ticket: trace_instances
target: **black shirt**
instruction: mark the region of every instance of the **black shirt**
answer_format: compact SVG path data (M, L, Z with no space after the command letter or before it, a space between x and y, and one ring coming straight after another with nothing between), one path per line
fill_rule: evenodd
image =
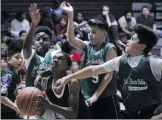
M20 78L19 74L16 74L13 70L12 68L8 67L5 71L5 72L1 77L1 96L5 96L7 97L13 102L15 101L17 93L16 89L20 82L21 81ZM2 103L1 106L2 104L1 108L2 112L15 112L15 111L4 105Z
M120 85L119 87L122 94L123 100L124 100L124 104L127 110L132 111L137 111L146 109L150 108L155 105L157 105L161 103L161 81L156 80L152 72L150 65L149 57L146 56L142 57L140 62L137 67L133 68L128 64L128 55L124 56L123 57L120 61L119 72Z
M153 17L150 15L149 14L147 18L144 17L144 15L141 15L137 17L137 24L142 24L147 26L148 27L152 28L153 30L153 26L155 23L154 17Z

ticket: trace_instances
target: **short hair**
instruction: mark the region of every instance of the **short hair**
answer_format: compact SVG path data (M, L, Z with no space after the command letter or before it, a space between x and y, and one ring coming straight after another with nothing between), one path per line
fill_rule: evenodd
M125 17L127 13L131 13L133 15L132 11L130 9L129 11L125 11Z
M108 25L105 19L101 16L94 18L88 20L88 25L90 26L94 26L99 28L100 29L104 30L108 30Z
M52 40L54 36L54 34L53 34L51 29L46 26L41 26L37 27L35 31L35 35L41 32L43 32L47 34L47 36L48 34L51 40Z
M23 14L26 14L22 11L19 11L17 12L15 17L17 18L15 19L19 19Z
M146 46L146 47L143 52L146 56L147 55L151 49L152 49L155 44L156 46L156 44L158 40L158 38L155 32L150 28L144 25L140 24L136 24L134 28L135 33L138 35L140 45L141 44L145 44Z
M102 8L105 7L109 8L109 6L107 5L103 5Z
M27 33L27 32L23 30L19 32L19 38L23 33Z
M141 9L142 12L144 8L148 8L146 9L150 10L148 6L143 6Z
M68 67L71 67L72 63L72 61L70 57L67 53L61 51L61 53L63 53L65 55L67 62Z
M12 57L14 54L22 52L21 51L21 49L13 47L11 47L8 49L7 56L8 57Z

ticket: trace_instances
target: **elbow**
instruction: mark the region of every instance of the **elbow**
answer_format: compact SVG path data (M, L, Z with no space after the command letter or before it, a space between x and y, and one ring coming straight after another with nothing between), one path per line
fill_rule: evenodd
M97 68L95 66L91 66L91 70L92 76L93 76L97 75Z

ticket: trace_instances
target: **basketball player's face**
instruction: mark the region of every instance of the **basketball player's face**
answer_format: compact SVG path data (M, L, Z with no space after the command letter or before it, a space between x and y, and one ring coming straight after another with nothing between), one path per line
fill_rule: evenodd
M67 62L66 57L63 53L59 52L61 53L57 53L53 58L52 67L53 68L56 70L61 71L65 71L67 68Z
M92 45L98 45L101 41L101 40L105 39L105 31L93 26L90 26L88 36L89 40Z
M8 57L8 62L11 66L13 68L17 70L20 70L22 68L23 62L23 61L21 57L20 53L17 53L13 55L9 58Z
M50 44L50 37L46 34L47 33L41 32L37 34L36 33L34 44L36 48L36 50L38 53L38 54L42 56L44 54L48 51Z
M125 53L127 53L127 54L132 56L136 56L141 54L141 51L145 50L144 49L144 45L143 44L139 44L139 40L137 34L134 34L131 38L131 39L127 41L127 44L125 49Z

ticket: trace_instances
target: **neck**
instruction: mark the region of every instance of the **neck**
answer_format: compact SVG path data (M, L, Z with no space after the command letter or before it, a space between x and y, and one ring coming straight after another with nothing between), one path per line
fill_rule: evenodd
M147 16L149 15L144 15L145 18L149 17Z
M143 55L145 54L141 53L139 54L135 54L129 55L132 57L134 57Z
M18 71L20 70L16 69L15 69L9 65L9 68L17 74L18 74Z
M101 45L105 42L105 38L103 39L96 45L95 44L95 49L98 49L96 50L100 49Z
M66 71L64 71L62 72L53 70L52 73L53 77L55 81L65 76L66 75Z

